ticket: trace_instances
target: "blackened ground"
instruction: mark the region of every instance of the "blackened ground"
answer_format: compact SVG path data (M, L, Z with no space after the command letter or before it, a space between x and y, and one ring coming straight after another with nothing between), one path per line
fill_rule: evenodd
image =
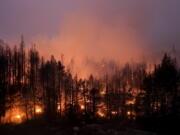
M160 126L158 130L156 129L158 124L160 124L158 122L154 123L154 121L150 120L147 121L141 120L138 122L129 121L125 120L97 120L92 122L78 121L61 120L53 121L49 122L44 120L32 120L25 123L19 125L15 125L9 124L0 126L0 135L158 135L179 134L171 127L167 127L161 123L161 125L165 126L165 128L162 128L162 130ZM174 121L170 121L168 122L172 122ZM166 122L167 124L167 119Z

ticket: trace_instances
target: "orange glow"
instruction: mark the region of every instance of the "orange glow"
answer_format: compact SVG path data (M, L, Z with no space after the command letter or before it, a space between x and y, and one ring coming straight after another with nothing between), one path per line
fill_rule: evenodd
M135 111L127 111L127 115L130 116L131 116L135 117L136 115Z
M98 116L103 117L105 117L105 114L103 112L99 111L97 112Z
M21 119L21 117L18 113L16 116L17 119Z
M112 111L111 113L112 115L116 115L118 113L116 111Z
M14 108L7 110L4 117L2 117L2 123L13 123L18 124L22 123L25 119L25 114L20 107L15 107L17 108Z
M42 112L42 108L40 106L36 106L35 110L36 114L41 114Z
M126 105L134 105L135 103L135 99L131 100L127 100L126 102Z
M131 112L129 111L128 110L127 115L131 115Z
M84 107L86 106L82 105L80 106L81 110L84 110L86 108Z
M104 91L103 89L100 93L101 95L105 95L106 93L105 89Z
M23 122L23 117L22 119L23 115L24 114L20 113L18 114L17 114L13 116L12 116L11 120L13 124L14 123L19 124Z
M58 111L60 110L60 106L59 103L57 107Z
M41 35L38 36L33 39L38 45L37 48L44 57L48 59L53 53L55 57L60 58L65 55L65 59L63 59L63 63L68 66L72 58L74 60L72 72L73 74L77 74L82 78L87 78L91 74L99 76L99 71L97 67L93 63L86 58L88 57L92 57L92 60L96 60L97 62L104 58L111 59L116 59L122 63L125 63L132 60L138 61L142 60L141 54L143 53L145 48L144 45L146 41L138 33L134 31L134 28L130 28L128 23L124 19L120 21L115 21L113 26L105 24L95 17L91 16L84 16L83 13L75 12L66 15L62 22L60 26L59 32L55 36L51 38ZM105 64L100 64L99 67L101 69L105 67ZM119 27L113 27L119 24Z

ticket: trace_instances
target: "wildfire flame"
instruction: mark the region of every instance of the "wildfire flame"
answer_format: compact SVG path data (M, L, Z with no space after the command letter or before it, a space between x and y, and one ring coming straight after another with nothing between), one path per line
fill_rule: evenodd
M36 114L41 114L42 112L42 108L40 106L36 106L35 110Z
M105 117L105 114L103 112L99 111L96 113L101 117Z
M116 115L118 113L116 111L112 111L111 113L112 115Z
M5 115L6 116L2 117L2 123L13 123L18 124L23 122L25 117L25 114L20 107L15 107L17 108L12 108L6 111Z
M84 110L86 108L84 107L86 106L82 105L80 106L81 110Z
M129 111L127 111L127 115L131 115L131 112Z
M17 119L21 119L21 117L18 113L16 116Z
M126 101L126 105L134 105L135 103L135 99L131 99L133 100L128 100Z

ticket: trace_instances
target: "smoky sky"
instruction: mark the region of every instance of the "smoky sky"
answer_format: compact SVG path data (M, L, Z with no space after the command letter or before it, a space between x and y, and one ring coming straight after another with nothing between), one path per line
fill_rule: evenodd
M13 41L19 38L21 34L23 34L27 43L37 42L43 55L50 54L58 54L63 53L72 57L77 57L84 56L97 58L101 56L104 57L130 59L136 56L144 56L147 54L156 57L157 53L170 50L174 45L178 51L180 48L180 1L178 0L0 0L0 38L9 41ZM127 58L127 53L129 57Z
M33 36L44 34L45 35L52 36L58 32L61 22L66 14L78 11L83 12L85 16L90 14L95 16L105 23L111 23L113 26L113 21L124 16L127 21L128 19L129 26L140 32L148 38L154 43L156 41L162 42L162 45L167 39L170 42L178 42L180 30L179 26L180 22L180 7L179 9L180 1L178 0L152 0L148 1L140 0L97 0L58 0L0 0L0 36L6 38L14 38L18 37L22 33L29 38Z
M28 38L32 38L30 37L43 34L46 35L52 35L57 33L59 29L61 22L66 14L78 11L83 12L85 16L90 14L95 16L105 23L111 23L113 26L113 21L123 16L125 17L124 19L128 20L129 27L132 27L139 32L142 32L143 36L145 34L153 43L155 39L156 40L167 40L167 38L173 42L178 42L180 30L179 26L180 22L180 7L179 9L180 1L178 0L152 0L148 1L140 0L74 0L13 0L0 0L0 36L7 38L15 38L23 33Z

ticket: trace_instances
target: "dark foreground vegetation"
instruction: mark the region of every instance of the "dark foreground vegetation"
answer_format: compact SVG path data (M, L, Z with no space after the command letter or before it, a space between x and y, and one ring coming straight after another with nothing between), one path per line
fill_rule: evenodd
M44 119L32 120L19 124L4 124L0 126L0 131L1 135L25 135L23 134L30 135L62 135L178 135L179 133L178 124L179 120L175 119L169 119L165 118L167 119L152 120L148 119L135 121L125 120L115 119L111 120L103 119L97 119L92 122L82 120L76 121L69 120L65 119L64 120L60 119L52 121L48 121Z
M155 64L150 70L146 63L128 63L121 67L114 63L109 63L107 69L103 62L101 77L96 77L91 75L86 79L80 78L71 74L71 70L63 65L62 60L58 61L52 56L49 61L40 56L34 45L30 50L25 51L23 37L19 47L10 48L6 43L0 40L0 126L0 134L61 134L112 134L122 134L126 135L137 134L143 135L150 134L176 134L178 131L178 124L180 117L180 78L179 80L180 71L177 65L176 58L172 57L168 54L164 54L162 61L158 64Z

